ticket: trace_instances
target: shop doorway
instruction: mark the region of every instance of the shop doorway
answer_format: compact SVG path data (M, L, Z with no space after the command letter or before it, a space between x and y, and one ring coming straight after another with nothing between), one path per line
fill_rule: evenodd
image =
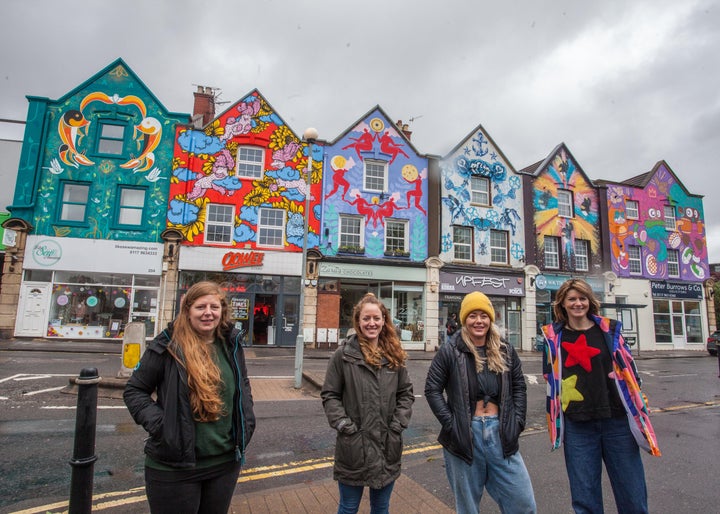
M277 324L276 330L277 344L281 346L295 346L299 328L299 296L293 295L284 295L282 301L283 305L282 309L283 315Z
M252 342L253 345L272 345L276 344L275 330L276 308L275 310L277 295L268 295L256 294L253 309Z
M51 285L48 283L24 283L22 286L19 301L15 333L16 336L39 337L45 336L47 329L47 315L49 306Z

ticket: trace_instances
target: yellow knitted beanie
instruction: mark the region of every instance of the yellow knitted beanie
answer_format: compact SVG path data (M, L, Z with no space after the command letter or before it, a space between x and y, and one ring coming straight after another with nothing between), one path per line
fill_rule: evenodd
M462 301L459 315L461 324L464 324L467 317L470 313L476 310L480 310L488 314L493 323L495 320L495 312L491 302L485 294L476 291L466 295Z

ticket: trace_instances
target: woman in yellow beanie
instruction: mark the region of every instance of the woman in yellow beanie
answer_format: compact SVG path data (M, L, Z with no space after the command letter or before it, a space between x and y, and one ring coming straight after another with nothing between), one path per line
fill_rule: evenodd
M478 513L484 488L498 504L502 512L523 513L536 513L536 507L531 480L519 451L519 436L525 426L527 402L526 385L519 357L512 346L502 342L498 328L495 324L495 311L489 298L481 292L471 292L464 297L460 311L460 329L442 346L433 360L426 379L425 394L431 409L442 425L438 440L443 446L447 477L455 497L456 512L460 514Z

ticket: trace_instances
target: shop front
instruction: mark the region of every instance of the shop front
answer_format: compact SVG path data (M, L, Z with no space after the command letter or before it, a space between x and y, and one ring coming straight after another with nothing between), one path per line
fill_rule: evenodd
M28 236L24 257L24 267L15 326L15 337L44 337L52 339L122 339L125 325L130 321L145 323L147 337L152 337L155 332L160 288L163 250L162 244L130 241L117 241L35 236Z
M459 315L461 302L465 294L475 291L482 292L490 298L496 313L496 322L504 339L515 347L520 349L522 340L522 301L525 294L524 277L523 272L513 272L503 273L493 270L465 269L450 269L446 268L440 269L439 340L444 341L446 337L446 323L450 315L454 313Z
M299 325L300 275L293 275L292 271L300 272L302 254L265 251L184 246L180 251L179 264L179 281L175 309L177 313L180 300L189 287L198 281L209 280L219 283L227 293L233 324L243 332L244 344L268 346L295 346Z
M703 298L703 285L699 283L685 283L661 281L650 281L653 304L653 316L655 331L655 339L658 348L669 347L676 349L704 349L702 304Z
M339 311L331 324L338 328L338 337L342 340L353 325L352 312L354 305L368 292L375 294L385 305L391 313L398 334L405 349L425 350L425 309L424 286L426 278L426 266L402 266L364 265L358 264L321 261L319 265L319 273L318 288L321 293L339 291Z

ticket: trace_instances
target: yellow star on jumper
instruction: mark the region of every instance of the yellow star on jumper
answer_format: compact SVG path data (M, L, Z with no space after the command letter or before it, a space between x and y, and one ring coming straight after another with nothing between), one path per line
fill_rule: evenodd
M576 389L577 375L572 376L562 380L561 400L562 404L562 409L564 412L571 401L580 401L584 400L584 396Z

